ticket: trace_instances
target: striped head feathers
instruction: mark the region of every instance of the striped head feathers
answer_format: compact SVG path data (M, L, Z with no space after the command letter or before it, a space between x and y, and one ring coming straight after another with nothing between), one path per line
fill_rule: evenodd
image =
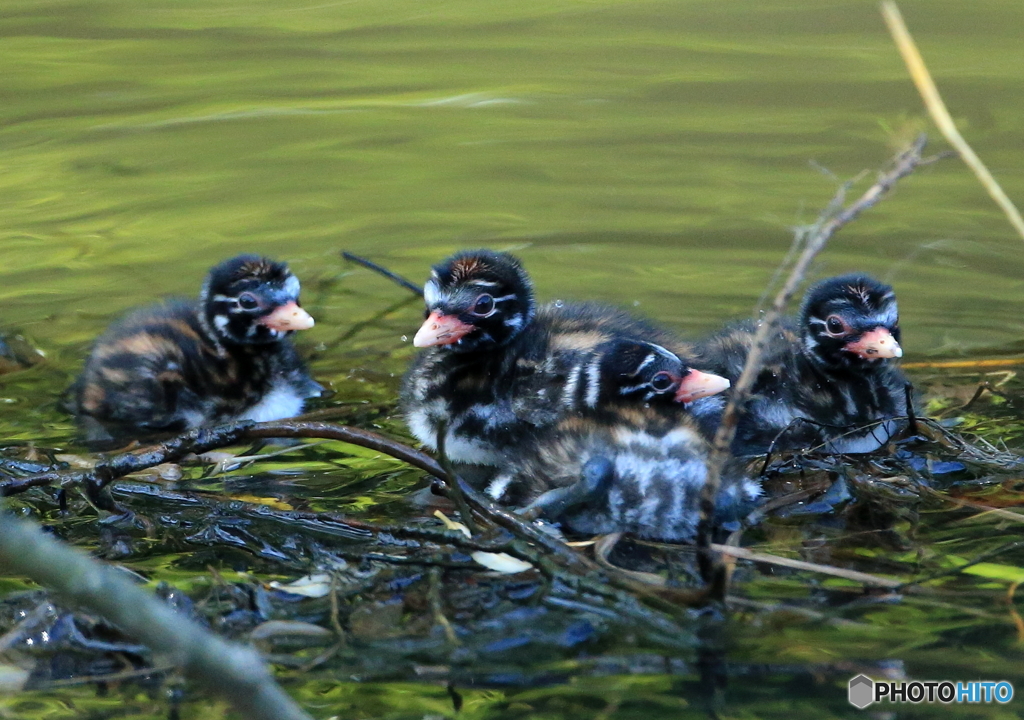
M299 306L300 283L285 264L255 255L241 255L218 264L208 274L200 296L201 311L204 327L219 343L238 344L265 344L279 341L292 332L313 327L314 319Z
M654 343L634 340L616 339L597 346L593 352L585 356L570 370L563 392L564 403L572 409L597 409L609 403L631 402L667 402L686 403L724 391L730 384L726 378L689 368L677 355Z
M800 320L805 350L816 363L829 368L862 368L887 364L888 360L902 357L897 302L893 288L865 275L852 274L827 279L816 284L807 291L802 307Z
M412 343L417 347L443 346L458 352L468 352L502 346L508 343L532 321L536 309L531 281L518 260L511 255L484 250L459 252L434 267L424 288L427 316Z

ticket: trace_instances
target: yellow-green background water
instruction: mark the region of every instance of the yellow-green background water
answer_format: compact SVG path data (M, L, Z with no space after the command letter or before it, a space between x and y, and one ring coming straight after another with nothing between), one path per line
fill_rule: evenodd
M873 0L728 0L308 1L294 0L1 0L0 5L0 327L26 335L49 356L45 365L0 379L0 427L6 439L69 442L74 430L55 399L77 370L90 341L125 309L169 295L195 295L208 267L235 253L254 250L287 260L303 281L305 302L319 323L301 339L315 373L345 401L392 398L422 311L415 301L384 312L406 292L339 259L341 248L368 256L416 280L451 250L476 246L513 249L524 259L542 298L595 299L626 305L694 335L750 313L792 238L791 226L812 220L841 180L878 167L922 129L932 131ZM1024 338L1024 244L958 159L919 169L888 200L842 231L818 262L813 275L865 269L893 283L898 290L908 361L1011 349ZM1012 198L1024 201L1024 4L1004 0L903 2L903 12L958 124ZM351 340L334 343L354 325L377 317ZM946 149L934 131L932 150Z
M0 316L4 325L25 331L46 350L68 349L75 357L106 323L127 308L169 294L194 294L207 267L240 250L264 252L291 262L309 290L317 281L335 277L337 285L308 340L324 340L382 308L398 291L363 271L350 275L336 253L342 248L369 255L416 279L450 250L477 245L519 249L543 297L597 298L628 305L694 333L749 312L790 241L790 226L811 219L833 193L836 182L809 165L812 160L844 179L877 166L925 124L918 97L872 2L648 2L301 2L269 1L21 2L0 3L0 243ZM954 159L917 172L891 199L843 232L820 262L818 274L864 268L896 283L910 355L945 354L1022 339L1023 245L970 174ZM961 128L1012 196L1024 198L1024 11L1016 2L940 2L906 3L905 14ZM404 312L402 327L414 328L418 307ZM397 335L378 338L389 350L402 342Z

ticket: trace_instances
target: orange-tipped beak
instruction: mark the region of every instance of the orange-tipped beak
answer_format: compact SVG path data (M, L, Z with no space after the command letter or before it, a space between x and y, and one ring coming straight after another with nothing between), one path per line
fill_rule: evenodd
M420 348L441 345L448 345L454 343L475 329L473 325L460 321L456 316L444 315L437 311L433 311L426 319L416 334L413 340L413 346Z
M730 380L717 375L696 370L692 370L683 378L675 397L675 402L688 403L698 399L719 393L730 387Z
M854 353L862 358L872 360L877 359L900 358L904 354L901 347L887 328L879 327L865 333L859 339L844 346L844 350Z
M280 331L292 331L308 329L314 326L314 319L294 301L292 301L278 307L269 314L260 319L260 323L273 330Z

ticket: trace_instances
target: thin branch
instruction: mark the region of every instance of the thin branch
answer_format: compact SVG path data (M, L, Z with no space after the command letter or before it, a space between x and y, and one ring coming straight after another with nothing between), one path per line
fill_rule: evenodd
M743 547L737 547L719 544L712 544L710 548L719 553L751 561L830 575L867 585L889 588L901 588L905 583L891 579L838 567L809 562L773 555L755 552Z
M478 535L478 529L474 520L459 483L458 476L447 454L446 447L446 440L448 432L448 421L442 420L437 429L436 436L436 443L438 462L445 472L444 481L447 485L447 489L456 506L463 521L469 530L471 535Z
M914 388L911 382L906 381L904 385L905 404L907 411L908 424L907 431L910 435L916 435L918 432L918 426L916 413L914 407Z
M901 590L940 578L958 575L969 568L984 562L992 558L1018 548L1024 545L1024 541L1014 541L982 553L963 564L951 569L940 571L930 575L903 583L897 587Z
M811 263L835 233L877 202L894 187L897 182L911 173L922 161L921 153L926 143L926 136L920 135L910 148L897 157L891 169L885 173L856 201L844 208L840 200L847 190L846 186L841 187L828 211L811 228L804 230L807 234L805 239L798 235L797 242L802 242L804 247L772 305L767 311L756 332L743 371L734 385L715 436L707 481L703 489L701 499L701 519L698 529L698 557L702 573L709 585L721 585L724 570L720 561L710 549L715 501L721 481L721 472L730 454L730 449L743 408L762 363L762 357L778 320L804 278Z
M243 434L242 439L296 437L329 439L372 449L400 460L435 477L445 479L447 475L441 466L427 454L376 433L352 427L323 422L295 420L262 423L250 426Z
M268 720L311 720L277 684L257 654L251 649L225 641L142 590L121 573L56 540L28 521L5 515L0 526L0 564L6 573L23 575L44 586L51 588L74 603L101 615L158 654L167 656L198 684L232 702L241 716Z
M381 266L365 258L358 256L347 251L341 253L344 259L355 263L380 274L412 292L421 298L423 294L422 287L416 284L400 275Z
M445 614L442 598L442 568L434 566L430 571L428 577L429 585L427 595L434 621L442 627L449 645L456 646L461 644L453 626Z
M339 441L368 448L391 456L443 480L447 475L438 463L426 454L372 432L326 422L289 420L267 422L258 424L247 421L210 428L200 428L158 444L105 459L89 470L69 471L49 471L0 482L0 496L7 496L23 492L32 487L54 485L86 485L100 490L118 478L167 462L174 462L190 454L197 454L255 439L270 438L313 438Z
M939 130L973 172L986 190L1003 211L1017 232L1024 238L1024 220L1017 209L987 168L959 132L935 84L895 2L885 0L881 5L881 12L928 111Z
M996 359L981 359L946 361L902 363L901 367L905 369L927 369L950 368L973 368L1004 367L1024 365L1024 356L1019 357Z
M318 346L316 350L310 353L309 358L316 358L327 354L334 349L347 343L360 334L363 330L374 326L382 320L398 310L416 303L416 298L403 296L400 300L381 310L369 318L355 323L335 339Z
M678 603L691 605L704 603L707 592L667 589L656 591L620 574L603 572L596 563L577 552L560 540L508 510L495 505L489 498L448 472L429 455L371 432L324 422L290 420L255 424L248 422L195 430L160 444L108 458L89 471L53 471L0 482L0 495L8 495L42 485L84 485L88 488L102 488L125 475L185 456L259 438L314 438L336 440L374 449L403 461L445 481L446 490L457 484L468 508L492 525L508 530L517 540L495 544L470 541L463 543L487 551L507 552L566 582L601 596L613 598L621 605L624 598L619 591L636 594L645 603L666 612L679 612ZM263 508L259 517L271 517L298 524L307 521L316 524L310 528L330 530L330 522L346 537L361 537L366 534L385 530L367 524L320 514L313 518L294 513L272 513Z

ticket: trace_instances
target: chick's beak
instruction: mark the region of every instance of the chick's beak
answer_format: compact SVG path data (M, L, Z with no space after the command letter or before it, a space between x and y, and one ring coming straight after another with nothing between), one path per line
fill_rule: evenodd
M418 348L453 344L476 328L472 325L461 321L456 316L444 315L438 311L434 311L426 319L416 334L413 340L413 345Z
M293 300L276 308L270 313L259 320L261 324L273 330L280 331L291 331L308 329L314 326L314 319Z
M691 370L683 379L675 396L675 402L688 403L698 399L719 393L730 387L730 380L717 375L696 370Z
M883 327L878 327L861 335L859 339L844 346L844 350L854 353L862 358L872 360L877 359L900 358L903 354L902 348L889 330Z

